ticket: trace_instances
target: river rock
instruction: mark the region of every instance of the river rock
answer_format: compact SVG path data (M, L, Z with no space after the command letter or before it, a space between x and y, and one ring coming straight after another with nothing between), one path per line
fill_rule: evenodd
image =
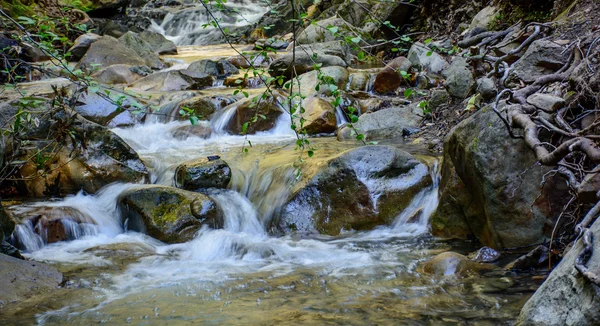
M445 252L440 254L423 264L422 269L424 273L440 276L466 276L478 273L483 270L488 270L493 269L493 265L479 263L474 261L463 255L452 252Z
M280 104L285 99L278 96L277 98L269 97L256 102L252 99L244 99L234 104L235 108L225 108L223 111L230 109L235 110L232 116L226 126L225 131L235 134L242 134L244 129L244 124L248 123L246 130L246 134L253 134L257 132L270 130L274 127L280 115L284 113L284 112Z
M163 118L164 116L166 121L173 121L177 120L181 121L189 119L188 110L192 110L192 112L198 116L200 120L209 120L215 112L220 110L225 107L238 101L240 97L230 95L226 96L212 95L201 95L183 99L176 99L161 106L159 111ZM182 110L187 114L182 114Z
M332 17L324 20L318 21L317 23L308 25L304 30L300 31L298 36L296 40L297 44L307 44L325 42L333 41L342 37L334 35L327 27L332 26L344 29L345 23L343 19L339 18Z
M10 302L21 301L38 294L48 293L58 288L63 280L63 276L55 267L33 261L27 261L14 258L0 253L0 287L3 289L0 292L0 307Z
M141 38L149 44L152 50L156 53L160 55L167 55L165 54L173 55L177 55L177 46L171 41L167 39L161 34L152 31L146 30L138 34L140 38Z
M38 62L50 60L51 58L49 55L37 46L30 44L26 42L20 42L21 53L20 54L22 58L26 61L31 62Z
M449 94L456 98L463 99L470 95L475 85L475 81L469 65L464 57L455 57L449 67L443 71L443 74L446 79L444 84Z
M451 225L464 225L462 221L466 221L470 231L482 244L495 249L526 246L542 242L552 229L555 217L559 215L569 196L568 188L562 179L545 177L544 187L540 185L543 177L551 168L536 166L537 160L529 148L520 140L511 139L502 123L492 110L481 110L453 128L445 140L442 173L442 189L440 202L451 206L438 211L432 217L432 234L454 236L454 226L446 229L445 222L454 221ZM450 166L444 166L451 162L461 182L446 182L452 175ZM446 213L452 212L452 219ZM464 234L469 231L460 231Z
M237 68L242 69L246 69L252 66L256 68L268 67L273 60L272 56L265 56L259 53L255 53L250 55L243 55L245 56L240 55L227 58L226 60L230 63Z
M531 83L538 79L539 77L556 72L565 65L568 57L568 51L564 51L563 47L549 40L538 40L533 42L525 53L514 65L510 75L510 79L516 78L522 80L527 83Z
M152 45L147 42L136 33L131 31L129 31L119 38L119 41L123 43L126 47L134 51L138 55L144 59L146 65L153 69L162 69L166 67L164 63L160 59L153 49Z
M302 95L309 96L317 93L327 95L331 94L331 85L341 90L344 90L348 81L349 73L344 67L338 66L334 66L330 67L321 68L320 73L328 80L328 84L323 83L319 78L319 72L315 70L303 74L299 76L299 80L296 83L296 88L298 83L300 84L300 91ZM317 86L319 86L319 90L317 90Z
M574 267L577 257L584 247L581 237L564 257L559 264L551 273L546 280L526 303L522 309L516 324L525 326L534 325L595 325L600 324L600 302L598 298L598 290L596 286L583 278L579 272ZM588 269L596 274L600 269L600 227L600 221L596 220L589 229L594 233L593 246L593 252L587 265Z
M102 36L92 33L88 33L81 35L75 39L73 46L66 52L72 53L68 58L69 61L79 61L86 53L92 44L102 38Z
M416 103L411 105L401 105L379 110L375 112L360 115L358 120L353 126L369 140L387 139L402 137L404 128L411 129L418 128L421 118L417 114L422 111ZM338 132L338 140L354 139L356 136L353 129L345 125Z
M444 89L435 89L431 91L431 93L430 98L428 102L430 108L437 111L437 109L449 103L450 98L450 94Z
M168 243L179 243L188 241L193 239L197 231L204 225L214 228L223 228L223 218L222 213L215 202L206 195L170 187L152 185L130 189L121 194L118 199L118 206L121 212L123 221L127 229L145 233L161 241Z
M317 58L321 55L329 55L336 56L340 58L346 62L346 64L350 64L353 57L351 50L349 46L345 41L336 40L334 41L296 45L295 50L297 55L302 54L306 54L311 56L316 53ZM292 48L288 51L291 52Z
M390 224L410 203L414 195L431 183L428 167L407 153L390 146L365 146L345 152L337 158L331 160L305 185L295 192L290 200L284 207L279 226L285 232L297 231L304 232L317 232L335 236L344 230L360 230L371 229L378 225Z
M0 202L0 243L4 242L6 238L7 239L11 236L15 228L16 224L16 223L6 212L4 208Z
M132 66L121 64L112 65L94 73L92 76L94 79L101 83L108 84L130 84L134 82L143 77L143 76L131 71Z
M174 138L182 140L186 139L190 137L196 137L204 139L210 138L213 132L213 130L208 122L202 122L202 121L195 125L186 125L177 127L170 131L170 133Z
M125 64L134 66L139 65L145 65L146 61L135 52L116 39L106 35L90 45L89 49L79 62L76 67L78 67L92 71L96 66L101 67L107 67L116 64Z
M346 67L347 65L344 60L337 56L325 54L319 54L315 57L311 54L301 53L297 53L294 61L293 54L286 54L279 57L272 62L269 67L269 74L273 77L283 76L287 79L294 77L294 73L301 75L307 72L315 70L315 64L320 64L324 67L329 67L333 66Z
M175 182L177 187L182 189L194 191L205 188L217 188L226 189L231 179L231 170L229 166L224 160L220 159L210 160L206 158L203 158L186 162L178 166L175 172Z
M515 270L513 269L521 270L527 270L532 268L536 268L544 266L544 264L546 268L548 264L549 254L549 248L544 245L539 245L527 254L522 256L508 264L505 268L507 270Z
M75 106L75 111L86 119L98 124L112 128L117 127L131 126L141 122L143 116L142 112L136 114L131 110L126 110L120 109L118 105L108 101L103 97L93 92L89 92L86 94L82 94L79 100L80 105ZM122 106L133 105L137 101L134 99L126 96L122 101Z
M429 73L439 74L448 67L448 63L437 53L433 51L423 43L417 42L411 46L407 57L413 65L418 67L424 70Z
M497 251L491 248L485 246L474 252L468 255L468 258L477 262L482 262L486 263L493 262L499 259L501 254Z
M105 185L115 182L129 182L134 183L147 181L148 170L135 151L118 136L108 129L85 119L77 114L63 112L44 122L30 134L30 145L23 149L24 153L22 158L25 162L19 170L19 175L23 180L17 182L17 187L23 194L36 197L73 194L83 190L89 193L94 193ZM54 146L48 146L52 141L45 138L51 133L47 128L59 128L65 124L65 119L69 119L69 129L72 136L57 143L62 146L53 151Z
M366 92L369 91L368 86L369 88L369 83L371 76L369 73L365 72L357 72L353 73L349 73L349 90L354 91L362 91Z
M413 64L409 60L404 57L397 57L387 64L388 65L377 74L375 80L373 84L373 89L376 93L381 94L386 94L394 91L404 83L406 82L401 75L400 71L408 72Z
M316 97L310 97L303 100L303 105L306 111L302 116L307 120L304 124L304 129L308 135L311 135L327 133L333 133L337 128L337 122L335 113L335 109L330 102L324 99ZM297 126L300 127L299 122L296 122Z
M138 80L129 86L133 88L145 91L169 91L192 90L198 90L212 86L215 80L213 76L206 74L185 70L172 70L168 71L160 71Z

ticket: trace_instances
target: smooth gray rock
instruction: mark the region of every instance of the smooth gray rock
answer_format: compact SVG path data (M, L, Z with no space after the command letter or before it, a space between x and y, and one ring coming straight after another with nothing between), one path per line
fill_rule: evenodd
M79 61L86 53L92 44L102 38L102 36L92 33L85 33L87 34L80 35L74 42L73 46L67 50L72 54L68 59L70 61Z
M433 51L428 47L422 43L418 42L412 45L407 56L407 58L411 61L413 65L417 66L429 73L439 74L448 67L448 63L437 53Z
M407 106L400 106L383 109L374 112L361 115L358 120L354 125L358 132L363 134L367 140L387 139L401 137L404 135L403 128L414 128L419 126L421 119L417 114L422 111L417 104ZM338 139L353 139L357 136L351 128L344 126L338 132Z
M493 79L485 77L483 77L477 80L477 89L476 91L481 94L482 98L486 100L490 100L496 97L497 93L497 89Z
M329 85L321 82L318 77L319 73L318 71L310 71L299 76L299 80L294 87L297 87L300 82L300 91L302 95L309 96L317 93L322 94L329 95L332 93ZM345 87L348 81L349 75L348 71L344 67L338 66L333 66L320 69L321 74L327 77L331 82L341 90L345 89ZM319 91L316 90L317 85L319 85Z
M215 78L207 74L186 70L173 70L169 71L160 71L138 80L129 86L129 87L146 91L169 91L192 90L197 90L209 87L213 85Z
M520 79L527 83L532 83L540 77L557 71L564 66L569 55L567 50L565 52L563 47L557 44L547 40L538 40L533 42L525 53L514 65L510 75L510 79Z
M7 303L15 301L21 301L37 294L46 293L58 288L63 279L62 274L54 267L42 263L17 259L0 253L0 289L0 306Z
M555 112L566 105L566 101L562 98L549 94L538 93L534 93L527 98L527 103L528 103L546 112L551 113Z
M314 64L322 64L322 68L334 66L346 67L347 65L343 59L335 55L323 54L317 53L317 56L309 55L305 53L297 53L294 61L293 54L286 54L274 60L269 67L269 74L273 77L283 76L287 79L291 79L294 73L300 75L314 70Z
M76 66L76 67L91 70L97 69L97 67L107 67L116 64L123 64L135 66L138 65L145 65L147 62L134 51L126 46L115 38L106 35L90 45L89 49Z
M305 30L300 31L296 41L298 45L299 44L306 44L326 42L333 41L340 37L333 34L327 27L330 26L334 26L342 29L345 25L344 19L332 17L321 21L319 21L315 24L311 24L304 29Z
M451 96L456 98L463 99L470 95L475 83L475 81L469 65L464 57L455 57L450 66L442 72L446 79L445 86Z
M119 38L119 41L123 43L126 47L132 50L141 57L145 60L145 64L153 69L162 69L166 67L164 63L160 59L153 49L152 45L146 41L135 32L129 31Z
M161 34L147 30L140 33L139 36L149 44L154 52L160 55L165 54L169 54L173 55L177 54L177 46L171 41L167 39Z

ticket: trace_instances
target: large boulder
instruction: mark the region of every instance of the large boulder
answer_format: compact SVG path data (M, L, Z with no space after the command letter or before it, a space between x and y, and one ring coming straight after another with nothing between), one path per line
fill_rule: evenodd
M331 87L336 87L340 90L344 90L348 81L349 75L348 71L344 67L338 66L328 67L322 68L318 71L314 70L303 74L299 76L298 81L294 80L296 88L299 82L300 85L300 91L303 96L309 96L317 93L327 95L331 95ZM322 75L322 79L318 78Z
M146 61L133 50L127 47L117 39L109 36L103 36L102 38L92 43L86 53L81 59L77 65L80 68L89 70L93 70L97 67L107 67L116 64L123 64L135 66L145 65Z
M86 53L92 44L102 38L102 36L92 33L88 33L81 35L75 39L73 46L66 51L71 54L68 58L69 61L79 61Z
M284 99L278 96L274 97L270 96L263 99L245 99L233 104L229 107L222 110L222 114L228 114L230 110L234 110L232 115L224 127L224 131L236 134L241 134L245 131L246 134L252 134L263 131L268 131L274 127L279 117L284 111L281 106Z
M144 59L146 65L153 69L162 69L166 67L165 65L154 51L152 45L147 42L136 33L131 31L129 31L119 38L119 41L123 43L126 47L132 50L137 54Z
M405 82L401 74L401 71L406 72L410 70L412 64L409 60L404 57L397 57L387 64L388 65L377 74L373 84L373 91L379 94L386 94L392 92L402 85L403 82Z
M421 68L429 73L435 74L439 74L448 67L448 64L439 54L432 50L424 44L419 42L415 42L411 47L408 53L407 57L411 62L414 65Z
M228 164L223 159L215 159L213 160L204 158L202 159L198 159L184 163L178 166L175 172L175 182L177 187L187 190L195 191L200 189L209 188L217 188L226 189L231 179L231 170Z
M215 201L203 194L162 186L145 186L127 190L118 197L118 206L122 213L122 217L127 229L145 233L161 241L168 243L179 243L188 241L193 239L197 231L204 225L214 228L223 228L223 216Z
M442 236L456 237L459 229L461 234L473 234L482 244L496 249L526 246L542 242L550 233L555 220L568 198L568 188L562 180L544 176L551 168L537 166L535 156L522 140L510 138L504 126L492 110L481 110L452 129L445 141L442 177L441 207L432 217L432 233ZM452 168L449 164L453 165L456 176L453 175ZM469 230L461 229L468 224Z
M600 301L598 297L598 289L596 285L583 278L581 274L575 268L575 264L579 255L584 247L583 240L581 237L568 252L542 285L526 303L522 309L516 324L524 326L535 325L600 325ZM593 252L587 264L589 270L597 274L600 269L600 221L596 220L589 229L594 233L593 246Z
M189 113L192 112L201 120L209 120L215 112L220 110L225 107L238 101L240 97L229 95L230 96L208 95L202 95L180 100L176 100L166 103L160 107L159 112L165 121L184 120L189 120Z
M296 40L297 44L306 44L326 42L333 41L341 38L341 35L336 35L330 30L326 27L331 26L336 27L344 30L346 25L343 19L339 18L332 17L307 26L304 30L300 31L298 36Z
M318 97L308 97L303 102L303 107L305 108L305 112L302 116L307 120L304 123L304 129L307 134L311 135L327 133L333 133L337 128L337 123L335 109L329 101ZM299 128L300 124L296 123Z
M336 56L344 60L348 65L353 58L351 50L348 44L344 41L337 40L327 42L307 44L303 44L295 46L296 55L301 55L306 54L312 56L316 54L317 58L321 55L331 55ZM293 49L288 49L290 53Z
M301 75L307 72L315 70L315 64L321 64L321 67L328 67L335 66L346 67L347 65L343 59L335 55L323 54L318 54L314 56L311 54L301 53L297 53L295 57L290 53L277 58L269 65L269 74L273 77L283 76L287 79L290 79L294 77L294 73Z
M141 122L143 116L141 112L136 114L133 110L124 110L114 103L108 101L103 97L95 93L89 92L87 94L83 94L79 100L81 104L75 107L75 111L86 119L103 126L112 127L118 127L131 126L140 122ZM122 100L122 106L133 105L137 102L134 98L126 96Z
M447 69L442 72L446 80L445 83L445 87L450 95L456 98L463 99L470 95L474 88L475 80L471 71L470 66L465 58L461 57L455 57L451 64Z
M17 183L17 187L23 194L36 197L73 194L83 190L89 193L94 193L104 186L116 182L128 182L135 183L147 181L148 171L145 165L134 150L118 136L108 129L95 123L91 122L72 112L63 112L42 123L30 136L31 143L23 149L23 155L19 156L24 162L21 166L18 173L20 179ZM70 137L61 140L54 144L59 146L51 146L55 140L46 138L52 134L49 128L56 128L65 127L65 122L70 132Z
M197 90L213 86L215 78L207 74L185 70L171 70L169 71L160 71L138 80L129 86L133 88L145 91L169 91L192 90Z
M11 302L22 301L35 295L50 292L57 289L63 280L62 274L54 267L42 263L17 259L0 253L0 287L3 289L0 292L0 306Z
M143 76L138 74L131 70L132 66L128 65L121 64L117 64L102 69L96 72L92 76L93 78L101 83L106 84L130 84L134 82L143 77Z
M386 139L401 137L407 133L410 133L420 125L421 117L417 114L423 111L415 104L403 106L396 106L360 115L358 121L352 125L357 129L359 133L364 134L365 138L369 140ZM338 139L342 140L347 139L354 139L356 135L353 129L347 126L343 126L338 132Z
M239 71L233 64L226 60L215 61L208 59L204 59L202 60L194 61L188 66L187 70L196 72L203 73L220 78L223 78L230 75L239 73Z
M549 40L537 40L532 43L524 54L514 65L510 75L510 79L520 79L527 83L533 82L543 75L552 74L564 66L568 58L568 51L564 51L563 47Z
M417 160L410 154L390 146L366 146L348 151L330 161L303 187L296 192L285 206L278 226L285 231L317 232L332 235L336 235L345 230L353 229L358 230L371 229L378 225L391 224L394 220L410 203L415 195L431 183L428 167Z
M171 41L167 39L161 34L147 30L144 31L138 34L140 38L141 38L149 44L152 50L156 53L160 55L166 54L173 55L177 55L177 46Z

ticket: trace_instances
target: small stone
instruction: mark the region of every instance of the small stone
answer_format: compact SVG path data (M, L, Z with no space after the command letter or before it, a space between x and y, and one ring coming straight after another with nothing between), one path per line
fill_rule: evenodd
M469 255L468 257L473 260L479 262L493 262L499 259L501 254L497 251L491 248L487 247L484 246L475 252L470 254Z
M449 93L444 89L436 89L432 91L429 101L429 106L433 109L435 109L447 103L450 97Z

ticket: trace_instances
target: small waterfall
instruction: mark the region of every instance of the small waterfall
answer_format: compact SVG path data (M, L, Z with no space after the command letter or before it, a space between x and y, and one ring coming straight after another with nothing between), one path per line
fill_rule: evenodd
M245 233L255 235L266 235L265 231L258 218L256 210L253 205L248 199L237 192L233 191L215 190L210 190L208 193L210 197L214 199L220 206L225 216L224 230L234 233Z
M174 12L169 12L164 18L161 24L153 24L150 28L155 31L160 33L178 45L203 45L223 43L224 37L218 29L211 25L213 21L211 14L215 17L223 29L229 29L229 33L234 33L257 22L270 8L260 0L235 0L230 2L225 3L224 9L212 8L210 14L205 9L203 5L199 4Z
M222 134L226 133L226 129L230 121L235 114L239 103L234 103L224 108L215 114L211 121L211 125L213 129L216 133Z

